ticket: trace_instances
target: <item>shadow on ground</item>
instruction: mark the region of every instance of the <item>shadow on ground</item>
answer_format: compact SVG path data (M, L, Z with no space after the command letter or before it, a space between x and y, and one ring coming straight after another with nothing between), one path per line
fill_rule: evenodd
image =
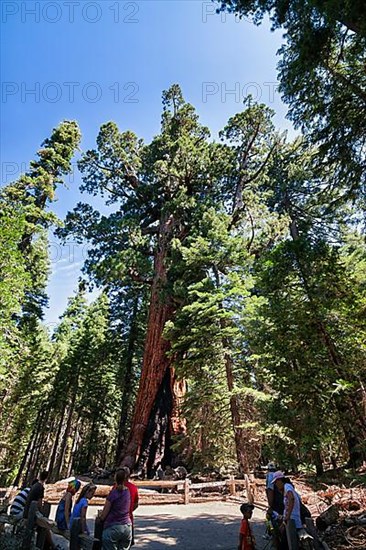
M237 550L238 546L241 517L238 504L218 502L205 504L140 506L135 514L135 536L136 544L132 550L167 550L174 547L178 550ZM252 521L253 532L256 538L256 550L270 550L270 546L267 541L262 538L265 531L264 514L260 509L255 509ZM94 529L94 519L99 507L88 507L88 527L92 533ZM57 536L59 547L63 550L69 547ZM50 517L54 517L55 509L53 509Z
M236 519L231 517L207 515L203 514L198 516L181 518L169 515L161 515L154 517L142 517L136 518L135 538L136 542L136 548L145 548L151 550L166 549L174 547L181 550L209 550L213 549L222 550L237 550L238 544L240 521L240 516ZM252 520L253 532L256 537L258 550L264 550L267 542L263 540L264 528L263 523L259 520Z

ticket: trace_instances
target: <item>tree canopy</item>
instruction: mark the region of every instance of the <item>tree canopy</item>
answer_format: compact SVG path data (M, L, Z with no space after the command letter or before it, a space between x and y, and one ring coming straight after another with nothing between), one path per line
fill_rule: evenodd
M0 259L1 275L1 430L7 435L0 449L1 477L4 481L31 479L40 468L49 468L53 479L125 463L151 476L160 465L183 463L195 472L221 467L246 472L271 458L288 468L313 468L320 474L329 463L357 467L365 458L366 429L364 412L366 363L365 284L366 248L354 195L339 185L345 165L324 160L322 146L303 136L291 142L274 127L272 110L247 98L241 111L230 118L215 141L192 105L186 102L177 84L163 93L162 129L148 144L130 130L121 131L113 121L101 125L94 148L82 153L79 165L84 193L102 198L108 210L103 214L86 202L77 204L57 230L58 237L90 243L81 281L52 335L42 325L48 267L47 233L58 222L50 207L81 138L75 122L64 122L51 135L26 175L3 189L0 198L2 231ZM89 285L99 287L100 295L90 304L85 293Z
M280 57L279 68L280 91L285 102L289 107L289 118L318 149L318 164L332 166L332 177L328 183L329 188L337 191L329 205L337 204L346 197L353 200L364 209L365 185L365 117L361 116L366 107L366 78L364 69L366 50L366 8L364 2L347 2L343 0L270 1L264 0L220 0L220 9L251 17L257 25L268 15L274 29L283 29L285 42L279 51Z

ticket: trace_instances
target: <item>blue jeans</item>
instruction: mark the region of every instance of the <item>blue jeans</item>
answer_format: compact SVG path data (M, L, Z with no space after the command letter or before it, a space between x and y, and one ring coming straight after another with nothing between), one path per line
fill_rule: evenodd
M103 550L128 550L130 547L132 539L132 526L129 524L121 525L123 524L118 524L108 527L103 530L102 541L102 546Z

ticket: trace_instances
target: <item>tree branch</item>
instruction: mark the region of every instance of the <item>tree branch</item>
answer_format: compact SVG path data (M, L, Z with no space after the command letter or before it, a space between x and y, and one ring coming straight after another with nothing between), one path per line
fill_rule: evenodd
M152 280L153 279L144 277L132 268L128 268L128 273L133 281L138 282L142 284L152 285Z

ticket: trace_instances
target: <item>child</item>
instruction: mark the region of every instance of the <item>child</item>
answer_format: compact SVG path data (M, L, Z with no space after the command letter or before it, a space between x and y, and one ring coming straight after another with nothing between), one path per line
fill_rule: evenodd
M72 513L70 521L70 531L71 529L73 520L81 518L81 527L82 533L85 533L89 535L89 532L86 521L86 515L88 504L88 500L92 498L96 490L96 486L92 483L88 483L88 484L84 486L77 500Z
M77 493L81 485L80 481L76 479L69 482L66 492L63 496L58 505L56 513L56 519L58 530L65 531L69 529L70 518L71 514L73 496Z
M250 525L249 520L252 516L254 508L253 504L245 503L241 505L240 510L243 516L240 529L239 542L238 550L255 550L255 539L252 534Z

